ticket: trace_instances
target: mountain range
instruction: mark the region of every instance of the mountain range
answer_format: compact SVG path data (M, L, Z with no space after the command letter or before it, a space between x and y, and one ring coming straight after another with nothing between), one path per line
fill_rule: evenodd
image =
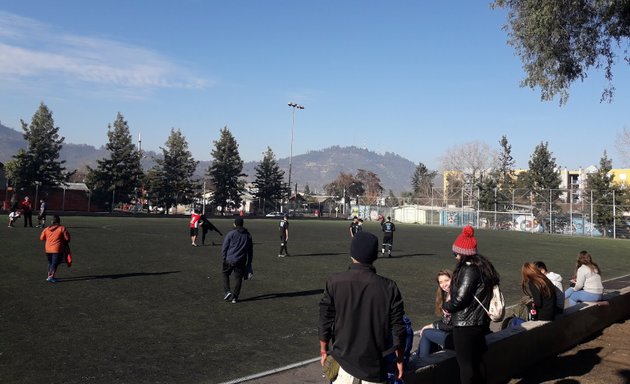
M371 171L378 175L386 192L391 189L396 194L411 189L411 178L415 170L416 164L394 153L388 152L380 154L373 151L352 146L348 147L333 146L325 149L309 151L304 154L293 156L291 160L292 166L292 173L291 178L292 184L298 184L298 189L302 190L307 183L312 192L323 192L323 186L336 179L340 172L356 174L358 168ZM98 148L85 144L74 144L64 143L59 157L66 162L66 170L81 170L88 166L95 167L97 160L108 157L109 153L104 146ZM12 159L19 149L27 149L27 144L23 137L22 133L0 124L0 162L5 162ZM257 161L244 162L244 172L248 181L253 181L255 177L255 168L258 164ZM153 159L162 155L152 151L143 151L145 156L142 162L144 169L148 169L154 165ZM200 161L196 171L195 176L202 178L212 161ZM285 172L285 182L288 178L289 158L279 158L277 163Z

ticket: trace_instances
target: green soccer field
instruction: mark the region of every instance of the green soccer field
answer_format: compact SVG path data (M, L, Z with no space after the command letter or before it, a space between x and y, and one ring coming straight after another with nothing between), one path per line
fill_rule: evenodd
M188 218L169 218L63 217L62 221L72 234L73 267L60 266L57 284L46 283L46 263L39 228L3 227L0 231L3 263L0 274L0 330L0 383L217 383L317 357L319 348L317 333L318 304L327 277L346 268L349 262L349 221L292 220L289 247L292 257L279 258L278 220L272 219L245 219L245 225L254 237L254 281L244 281L240 303L234 304L223 302L220 245L191 247L188 232ZM630 241L624 241L482 230L476 232L480 251L492 261L502 277L501 287L508 303L515 303L522 294L520 287L520 269L524 261L542 260L567 281L571 278L577 253L584 249L590 251L606 279L630 274ZM416 328L434 320L435 272L455 265L450 246L461 229L397 224L392 259L382 258L375 263L378 272L397 281L404 298L407 313ZM212 219L213 223L225 233L232 227L232 219ZM377 223L367 222L363 229L381 235ZM210 232L206 243L222 241L216 233Z

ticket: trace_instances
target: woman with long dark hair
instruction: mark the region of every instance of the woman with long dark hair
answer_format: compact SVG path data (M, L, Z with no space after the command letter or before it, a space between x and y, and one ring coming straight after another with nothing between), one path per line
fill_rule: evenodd
M485 336L490 333L489 325L491 320L485 310L475 297L488 309L491 300L493 287L499 284L500 278L498 273L488 259L477 253L477 242L474 236L474 229L470 226L465 226L453 245L453 254L457 261L451 285L451 300L443 303L443 309L450 313L453 326L453 338L456 356L460 371L460 384L486 383L485 367L483 365L483 356L487 349Z
M585 251L581 251L578 256L576 263L576 270L574 279L572 281L573 286L567 289L565 293L565 297L568 301L567 307L573 306L580 302L601 301L603 297L603 286L601 276L601 271L599 267L593 260L589 252Z
M441 318L423 327L420 332L420 341L417 356L421 358L427 357L439 348L453 348L452 335L452 328L451 315L442 309L443 303L450 300L450 289L452 278L452 271L445 269L437 272L436 280L438 285L436 295L435 314Z
M534 263L523 263L522 272L522 291L531 299L527 305L530 314L534 308L535 316L529 320L551 321L555 319L555 312L556 296L555 287L551 281L544 275Z

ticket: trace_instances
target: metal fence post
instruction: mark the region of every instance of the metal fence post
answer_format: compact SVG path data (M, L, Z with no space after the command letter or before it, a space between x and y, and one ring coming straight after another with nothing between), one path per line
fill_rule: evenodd
M591 237L593 237L594 222L593 213L593 191L591 188L590 193L590 212L591 230Z
M616 239L617 237L617 206L615 203L615 191L613 188L613 239Z

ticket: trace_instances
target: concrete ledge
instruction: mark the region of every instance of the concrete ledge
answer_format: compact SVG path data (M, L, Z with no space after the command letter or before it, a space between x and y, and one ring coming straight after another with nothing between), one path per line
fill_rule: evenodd
M630 287L617 291L606 293L602 302L582 303L568 309L553 322L534 321L523 323L520 328L503 330L487 336L488 350L484 357L487 373L488 383L501 383L530 366L546 358L554 356L575 346L614 323L630 318ZM454 383L459 383L459 369L453 351L443 351L432 355L420 364L413 364L403 377L406 384Z

